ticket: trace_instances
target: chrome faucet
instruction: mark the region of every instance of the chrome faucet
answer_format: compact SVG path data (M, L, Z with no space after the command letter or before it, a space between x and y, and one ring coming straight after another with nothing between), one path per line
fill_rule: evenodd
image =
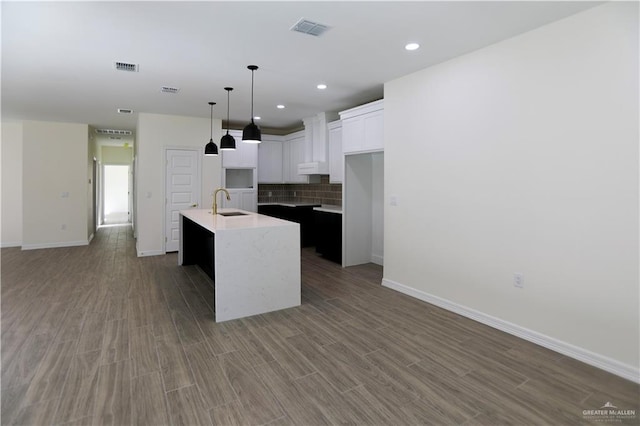
M221 191L225 193L226 195L226 199L230 201L230 196L228 191L224 188L219 188L214 191L213 199L212 214L215 215L217 214L217 194Z

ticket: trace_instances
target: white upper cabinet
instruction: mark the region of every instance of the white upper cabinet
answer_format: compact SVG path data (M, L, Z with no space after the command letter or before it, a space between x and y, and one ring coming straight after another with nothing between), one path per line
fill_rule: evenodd
M305 162L305 144L306 140L304 132L302 131L288 135L283 147L283 167L284 183L308 183L309 181L308 176L298 174L298 164Z
M228 132L236 139L236 150L221 150L222 160L222 168L256 168L258 165L258 144L242 143L242 131L233 130Z
M329 135L329 165L330 183L342 183L343 179L344 163L344 157L342 143L342 124L340 120L328 123Z
M381 151L384 150L384 117L383 100L379 100L371 103L340 112L342 124L342 145L344 154Z
M222 196L222 203L221 207L227 208L231 208L249 211L253 212L257 212L257 190L249 190L229 189L228 191L230 195L230 200L227 200L226 197Z
M280 136L273 136L263 135L261 144L256 144L258 147L258 183L281 183L284 181L283 170L283 149L284 143Z

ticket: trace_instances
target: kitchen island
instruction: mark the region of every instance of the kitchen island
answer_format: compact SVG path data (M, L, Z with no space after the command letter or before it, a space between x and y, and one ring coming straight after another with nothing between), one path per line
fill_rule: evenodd
M232 209L219 209L218 214L212 215L212 210L194 209L180 211L180 241L178 259L180 266L197 264L213 279L215 288L215 321L220 322L297 306L301 304L300 251L300 231L299 224L251 212Z

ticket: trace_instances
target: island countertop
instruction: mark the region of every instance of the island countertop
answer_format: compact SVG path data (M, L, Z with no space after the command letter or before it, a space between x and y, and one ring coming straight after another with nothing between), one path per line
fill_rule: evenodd
M206 229L214 233L219 231L239 229L260 228L287 226L297 226L294 223L269 216L262 215L257 213L231 208L222 208L217 210L220 213L241 211L245 215L235 216L223 216L219 214L212 215L212 209L192 209L180 211L180 214L196 223Z
M293 307L301 305L300 226L296 223L238 209L219 209L217 213L241 212L245 214L236 216L212 215L210 209L182 210L179 215L180 227L178 261L179 265L198 265L212 280L213 288L215 322L221 322Z

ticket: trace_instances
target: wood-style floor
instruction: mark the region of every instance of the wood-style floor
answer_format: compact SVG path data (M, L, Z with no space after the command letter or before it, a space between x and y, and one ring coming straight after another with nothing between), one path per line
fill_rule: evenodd
M630 382L506 334L380 286L382 268L372 265L343 269L305 249L302 254L303 304L297 308L219 324L213 323L211 282L197 267L178 267L176 254L137 259L130 227L101 228L90 246L28 251L2 248L2 383L2 424L54 425L218 425L303 425L360 424L367 425L465 424L570 425L597 422L582 412L599 408L609 401L620 409L639 410L639 386Z

